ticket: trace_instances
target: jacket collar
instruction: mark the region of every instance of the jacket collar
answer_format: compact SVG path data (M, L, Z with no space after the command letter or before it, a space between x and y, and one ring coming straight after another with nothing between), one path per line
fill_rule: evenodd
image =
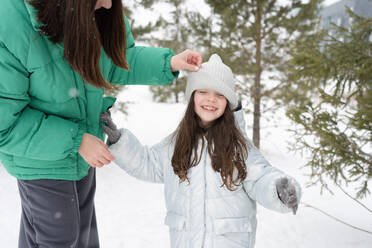
M25 5L25 6L30 17L30 19L33 29L37 32L41 32L41 28L39 28L43 25L37 20L37 10L27 2L27 0L24 1ZM56 43L55 45L60 48L63 48L63 45L60 43Z
M40 31L40 29L41 23L37 21L37 11L34 7L29 4L27 0L25 0L24 3L30 17L30 20L34 30L38 32Z

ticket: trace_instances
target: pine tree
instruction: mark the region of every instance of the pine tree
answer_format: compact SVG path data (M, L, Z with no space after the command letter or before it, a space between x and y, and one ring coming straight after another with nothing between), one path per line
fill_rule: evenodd
M206 0L207 5L211 8L212 16L204 17L199 13L192 13L187 15L195 37L195 42L206 50L207 55L214 53L220 54L224 62L231 67L239 84L239 90L244 106L252 97L253 103L253 141L256 147L260 147L260 116L270 108L261 109L262 104L270 104L270 98L278 88L280 82L271 76L264 84L263 76L267 77L280 73L287 55L286 51L288 41L299 35L307 35L314 27L320 0L311 0L304 4L299 0L286 1L287 3L277 0Z
M145 39L146 42L155 46L165 47L170 48L177 53L182 51L188 48L188 38L189 40L188 31L186 26L185 13L185 0L158 0L158 2L164 2L168 4L171 9L169 21L160 16L155 28L159 31L160 30L162 34L160 39L158 33L156 36L154 35L147 39ZM186 84L185 78L181 75L179 78L169 85L163 86L150 86L150 90L153 95L153 100L161 102L180 102L180 96L184 93Z
M327 189L327 179L331 179L339 188L352 182L358 183L356 198L362 198L371 192L368 183L372 177L372 78L372 20L358 16L348 9L349 16L352 21L350 28L345 28L334 25L329 31L323 31L313 34L311 38L297 40L293 45L293 59L289 60L287 79L282 86L282 95L284 102L288 105L287 116L297 124L291 130L296 138L295 149L310 152L310 161L305 165L311 169L311 184L321 183L323 189Z
M152 7L156 0L143 0L139 1L127 1L123 4L124 11L123 9L125 15L128 19L130 21L131 29L132 34L136 41L143 40L146 35L152 32L155 28L157 24L148 23L146 26L136 25L135 21L132 17L134 12L141 7L148 9ZM117 97L120 92L125 90L125 85L112 85L113 89L105 91L105 96ZM118 100L115 104L115 108L122 112L123 114L127 115L128 103L127 101L120 101Z

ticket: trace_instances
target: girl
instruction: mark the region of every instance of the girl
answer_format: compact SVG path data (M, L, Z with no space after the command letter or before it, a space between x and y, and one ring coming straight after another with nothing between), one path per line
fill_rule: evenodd
M99 244L94 205L95 183L95 171L93 167L101 167L114 159L107 147L102 141L103 133L100 127L99 116L113 104L116 99L103 97L104 89L111 89L113 84L169 84L177 75L177 71L185 69L194 70L201 62L201 55L188 50L175 56L172 50L164 48L140 47L135 46L128 21L123 14L122 0L2 0L0 10L0 160L9 173L17 178L22 206L21 228L19 238L19 248L37 247L58 248L74 247L81 248L98 248Z
M102 114L101 119L108 125L103 127L108 136L109 143L115 143L108 148L116 158L115 163L131 175L143 180L165 184L165 197L167 212L165 223L170 229L171 248L253 248L255 242L256 222L256 202L267 208L281 212L296 211L300 194L300 186L295 180L270 165L246 137L244 130L245 125L242 111L233 112L238 103L234 90L233 75L229 67L223 64L219 56L214 53L208 62L202 64L201 69L188 77L186 96L189 102L185 115L175 132L153 147L142 146L130 131L123 129L119 132L112 122L108 112Z

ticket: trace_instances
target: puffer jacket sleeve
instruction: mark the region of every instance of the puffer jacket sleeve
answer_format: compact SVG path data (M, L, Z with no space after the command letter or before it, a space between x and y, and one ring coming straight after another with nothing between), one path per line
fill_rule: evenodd
M30 98L28 94L29 82L29 73L15 56L8 50L4 44L0 42L0 113L1 117L0 126L0 152L5 154L27 158L41 160L57 160L65 158L70 154L76 154L81 142L82 136L84 131L78 124L56 116L48 115L29 106Z
M170 83L178 76L178 72L172 73L170 65L170 60L174 53L170 48L156 48L152 47L136 46L130 29L130 25L126 17L125 19L127 48L126 53L126 58L130 68L129 72L117 66L113 66L111 73L110 82L115 84L142 85L166 85Z
M243 183L244 189L251 198L266 208L280 212L289 212L292 210L285 206L279 198L276 187L276 181L280 178L285 177L289 179L289 182L295 185L298 202L301 198L301 188L298 182L292 177L284 173L270 164L248 138L245 129L245 124L243 111L239 111L235 113L235 119L242 132L245 137L250 148L246 162L247 172L247 176Z
M167 140L167 138L161 142L151 147L143 146L135 136L128 129L120 129L121 136L118 142L110 146L109 148L112 154L115 158L115 163L130 175L144 181L156 183L164 183L164 166L166 163L170 164L167 154L169 147Z

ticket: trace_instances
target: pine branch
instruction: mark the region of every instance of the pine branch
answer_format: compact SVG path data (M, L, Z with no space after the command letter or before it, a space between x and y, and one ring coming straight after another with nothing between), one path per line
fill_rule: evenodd
M359 231L364 232L370 235L372 235L372 232L352 225L341 220L335 217L320 209L309 204L303 202L299 203L303 205L306 207L312 208L316 210L333 219L343 224Z

